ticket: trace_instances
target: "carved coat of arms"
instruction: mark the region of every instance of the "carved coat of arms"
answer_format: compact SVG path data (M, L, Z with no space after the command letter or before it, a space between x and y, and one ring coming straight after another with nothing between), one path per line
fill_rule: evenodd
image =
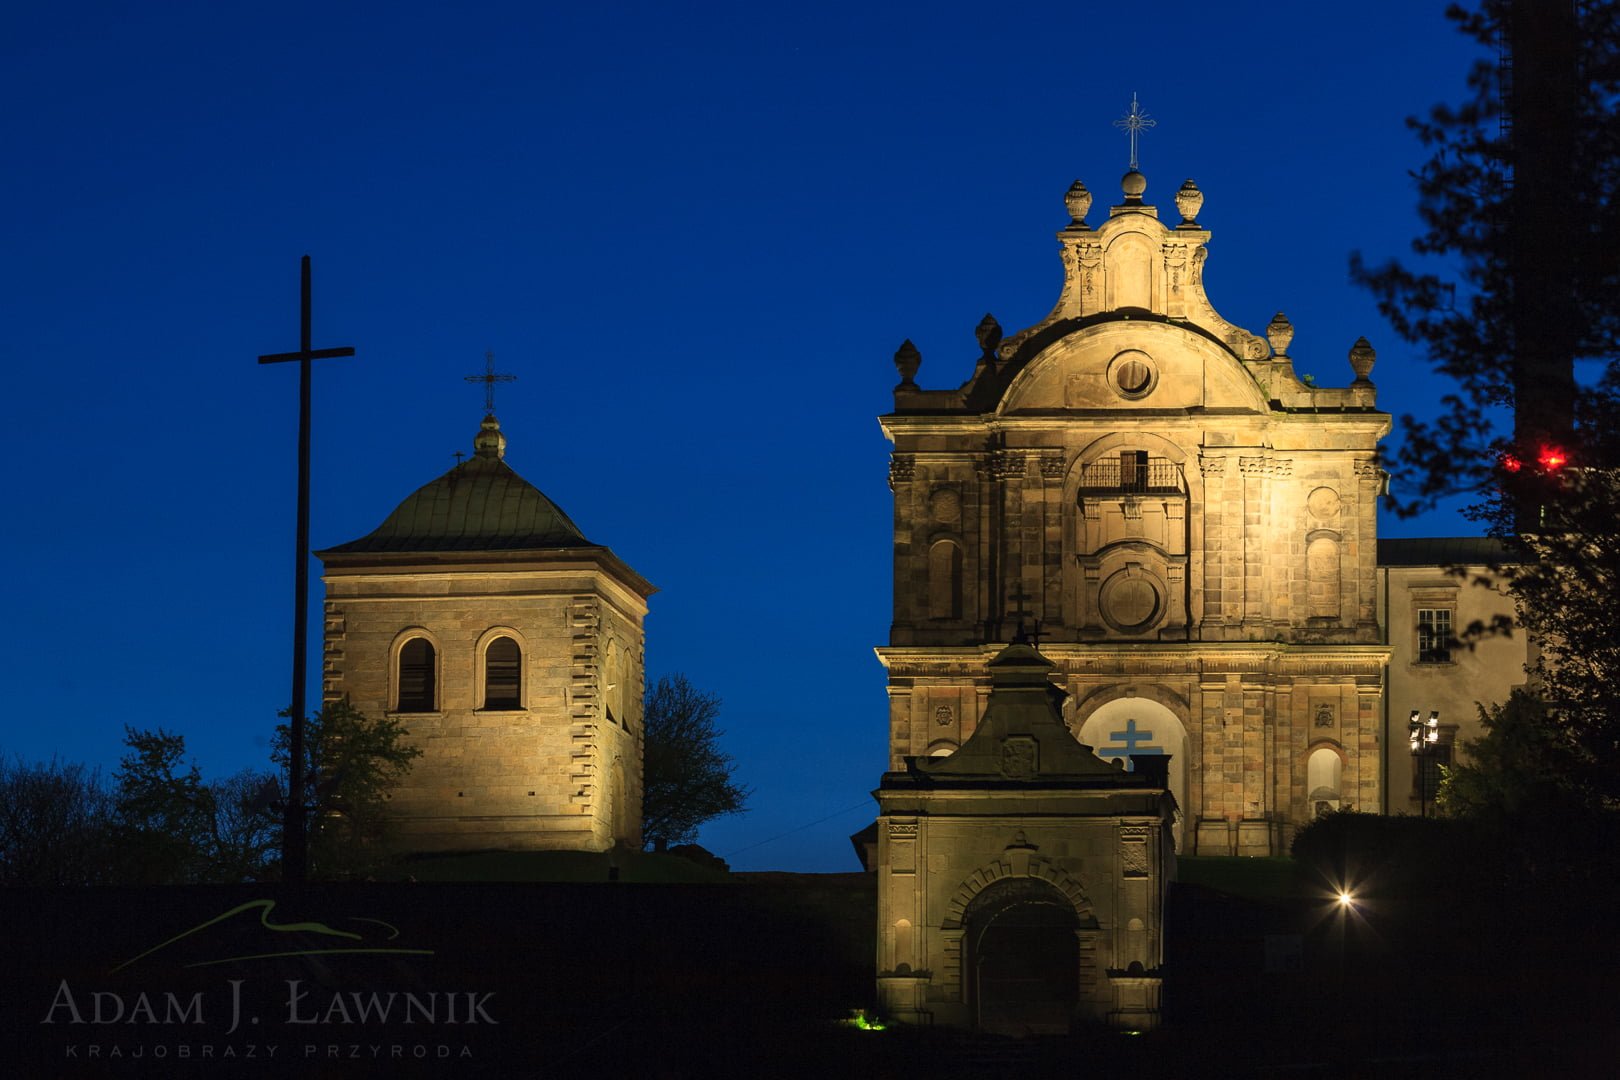
M1005 777L1012 780L1025 780L1033 778L1038 770L1038 744L1034 738L1027 736L1010 736L1002 741L1000 770Z

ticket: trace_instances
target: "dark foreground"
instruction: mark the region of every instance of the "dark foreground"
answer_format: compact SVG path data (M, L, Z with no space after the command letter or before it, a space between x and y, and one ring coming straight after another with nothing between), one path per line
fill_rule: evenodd
M1610 1075L1616 1032L1612 951L1602 942L1561 941L1557 927L1500 927L1499 938L1413 951L1397 912L1337 909L1307 898L1245 899L1195 883L1175 887L1170 913L1165 1028L1136 1036L1098 1030L1046 1041L978 1038L941 1030L866 1030L841 1021L872 1002L872 880L856 875L777 875L712 884L363 884L314 886L300 894L265 886L1 891L6 973L0 995L1 1056L16 1077L189 1076L732 1076L938 1077L943 1076L1587 1076Z

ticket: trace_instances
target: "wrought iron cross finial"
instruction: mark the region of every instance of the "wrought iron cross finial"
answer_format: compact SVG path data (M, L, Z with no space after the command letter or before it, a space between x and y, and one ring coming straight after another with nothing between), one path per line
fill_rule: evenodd
M1156 126L1157 122L1141 109L1136 93L1133 91L1133 99L1129 110L1125 116L1113 123L1115 127L1128 132L1130 141L1130 170L1138 170L1138 137L1142 131Z
M1008 594L1008 599L1016 602L1017 606L1015 613L1017 629L1012 639L1012 643L1029 643L1029 635L1026 629L1026 617L1029 613L1025 609L1025 602L1036 598L1027 593L1021 580L1012 592ZM1038 648L1040 628L1040 618L1034 618L1035 632L1035 644Z
M1021 621L1026 614L1024 606L1026 601L1034 599L1024 588L1023 582L1019 581L1012 592L1008 594L1008 599L1016 602L1017 608L1014 613Z
M497 374L494 369L494 355L492 351L486 351L486 368L484 374L466 376L464 381L473 382L482 382L485 386L485 405L486 413L494 415L494 388L496 383L516 381L517 376L510 374Z

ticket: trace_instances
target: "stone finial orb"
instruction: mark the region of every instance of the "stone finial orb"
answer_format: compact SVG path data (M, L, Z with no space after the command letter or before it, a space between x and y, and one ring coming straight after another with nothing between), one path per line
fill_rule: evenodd
M503 459L508 440L501 431L497 419L491 414L485 417L481 424L480 430L474 439L475 457Z
M1266 327L1266 335L1275 355L1282 357L1287 355L1287 349L1294 336L1294 328L1283 312L1278 312Z
M1182 184L1175 197L1176 207L1182 218L1182 225L1196 225L1196 217L1202 206L1204 200L1204 196L1193 180L1189 178Z
M1121 183L1123 192L1127 203L1140 203L1146 188L1146 181L1145 176L1133 168L1122 177Z
M921 360L920 352L910 340L905 339L894 355L894 362L902 380L901 385L905 387L915 387L914 377L919 369Z
M1085 220L1092 202L1092 196L1081 180L1076 179L1065 194L1065 204L1071 218L1071 227L1086 228Z
M976 327L975 335L983 353L986 358L992 357L1003 338L1002 327L992 314L987 313Z
M1364 336L1359 338L1349 351L1349 362L1356 375L1355 384L1367 384L1371 382L1368 377L1374 365L1376 358L1376 352L1372 347Z

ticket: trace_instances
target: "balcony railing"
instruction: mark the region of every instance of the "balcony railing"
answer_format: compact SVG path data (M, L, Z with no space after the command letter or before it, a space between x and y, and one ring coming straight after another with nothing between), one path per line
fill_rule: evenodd
M1083 467L1080 482L1080 490L1093 493L1119 493L1164 494L1179 493L1184 489L1180 466L1173 462L1158 458L1135 462L1111 458L1097 461Z

